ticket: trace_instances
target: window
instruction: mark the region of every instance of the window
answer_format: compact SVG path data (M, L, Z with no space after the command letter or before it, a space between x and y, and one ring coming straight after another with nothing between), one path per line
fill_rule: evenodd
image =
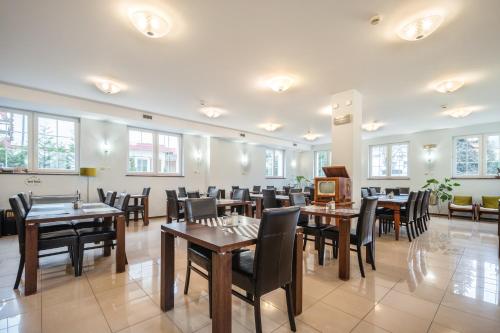
M78 133L79 123L78 119L57 116L40 113L0 109L0 168L19 168L37 172L76 172L78 168Z
M181 136L176 134L170 134L134 128L129 128L129 141L128 164L127 171L130 173L135 173L171 175L181 175Z
M500 134L486 134L482 135L475 135L455 137L453 143L453 177L489 177L496 176L500 167Z
M369 176L375 178L389 178L408 177L408 156L409 144L407 143L398 143L370 146L369 151Z
M266 149L266 177L284 177L284 150Z
M331 163L331 152L329 151L315 151L314 154L314 176L317 177L324 177L325 175L322 168L325 166L329 166Z

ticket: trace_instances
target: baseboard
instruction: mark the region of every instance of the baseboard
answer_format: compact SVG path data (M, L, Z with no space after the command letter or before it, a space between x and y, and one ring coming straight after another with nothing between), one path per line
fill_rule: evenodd
M477 222L476 220L472 220L472 218L471 217L454 215L453 214L452 219L456 219L467 220L473 222ZM480 218L482 219L478 222L496 222L499 221L495 218ZM431 216L444 217L448 218L448 214L442 213L430 213Z

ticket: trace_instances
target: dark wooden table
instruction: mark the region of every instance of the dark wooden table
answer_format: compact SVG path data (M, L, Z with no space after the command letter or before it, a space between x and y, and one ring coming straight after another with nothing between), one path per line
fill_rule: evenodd
M339 266L339 278L346 281L350 279L350 239L351 219L359 217L359 209L350 209L344 208L333 210L329 210L324 206L306 206L301 208L301 213L320 218L325 217L328 223L332 218L335 219L339 232L339 250L338 254Z
M149 223L149 197L148 195L138 194L132 194L134 195L130 195L130 198L134 200L134 206L138 206L139 204L139 199L142 199L143 201L144 206L143 223L146 227ZM134 211L134 221L138 221L138 211Z
M246 216L251 217L252 217L253 214L252 209L252 202L250 201L246 201L227 199L216 199L216 204L218 208L227 207L243 207ZM184 204L184 201L189 198L184 197L178 198L178 200L181 204ZM168 217L168 212L167 215Z
M102 218L108 220L116 216L116 272L120 273L125 271L126 260L125 247L125 219L124 212L101 203L94 203L84 204L82 208L78 209L74 209L72 203L61 203L59 204L47 204L33 205L26 218L25 227L25 295L35 294L37 290L38 245L38 225L49 222L66 221L87 219ZM105 255L110 255L110 248L105 249Z
M400 212L402 207L406 206L408 199L409 195L401 195L390 198L384 195L378 197L378 201L377 206L380 207L392 209L394 213L395 239L399 241L400 227Z
M254 194L250 193L250 198L256 202L256 218L260 219L262 217L263 203L263 194ZM281 205L281 206L285 207L290 205L289 196L283 195L276 195L276 199Z
M173 223L161 225L161 308L163 312L173 309L174 305L175 281L174 273L175 269L175 236L212 250L212 332L231 332L231 297L232 275L232 251L256 244L257 238L228 232L219 227L210 227L206 225L194 223ZM302 229L298 227L295 242L295 247L293 261L292 289L295 315L299 315L302 311L302 271L303 259L302 254L303 238ZM261 220L248 217L240 216L240 222L246 224L259 224Z

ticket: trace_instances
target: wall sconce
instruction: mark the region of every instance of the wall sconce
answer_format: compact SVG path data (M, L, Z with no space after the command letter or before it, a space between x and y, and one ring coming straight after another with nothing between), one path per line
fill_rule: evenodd
M195 162L196 167L195 172L195 173L199 173L201 168L202 157L202 153L201 150L197 149L195 149L193 154L193 158Z
M111 145L109 144L107 140L105 140L102 144L101 146L102 150L105 155L108 155L111 149Z
M435 155L434 153L437 146L436 144L425 144L423 147L425 154L425 158L428 170L428 173L432 171L433 167L433 163L435 159Z
M247 153L242 153L240 160L240 162L242 169L242 174L246 174L247 170L248 172L249 161L249 157Z
M291 162L291 164L290 164L293 169L295 169L297 167L297 163L295 159L294 158Z

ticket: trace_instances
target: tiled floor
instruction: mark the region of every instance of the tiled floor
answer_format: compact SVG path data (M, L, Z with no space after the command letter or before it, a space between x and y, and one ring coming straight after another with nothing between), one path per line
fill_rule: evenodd
M367 267L367 278L360 278L356 256L352 254L352 279L346 283L337 278L338 265L328 252L325 267L318 266L316 252L309 246L305 254L304 311L297 319L298 332L500 332L500 284L496 229L496 223L474 223L464 220L449 220L434 217L429 231L412 243L408 242L404 235L398 243L390 234L377 239L376 272ZM62 255L42 259L39 277L40 292L35 296L23 297L22 288L17 292L12 290L18 262L18 247L16 237L0 238L0 333L25 332L129 332L211 332L208 314L207 281L193 273L188 296L182 294L186 261L185 243L178 239L176 257L177 289L175 309L163 315L159 307L159 288L160 225L163 219L156 219L147 227L142 227L141 223L129 226L127 233L127 251L129 263L126 273L114 274L114 257L103 258L98 250L86 252L85 272L81 278L74 278L67 256ZM264 332L289 332L284 292L276 291L265 296L262 306ZM253 308L233 297L233 332L252 332L254 328Z

